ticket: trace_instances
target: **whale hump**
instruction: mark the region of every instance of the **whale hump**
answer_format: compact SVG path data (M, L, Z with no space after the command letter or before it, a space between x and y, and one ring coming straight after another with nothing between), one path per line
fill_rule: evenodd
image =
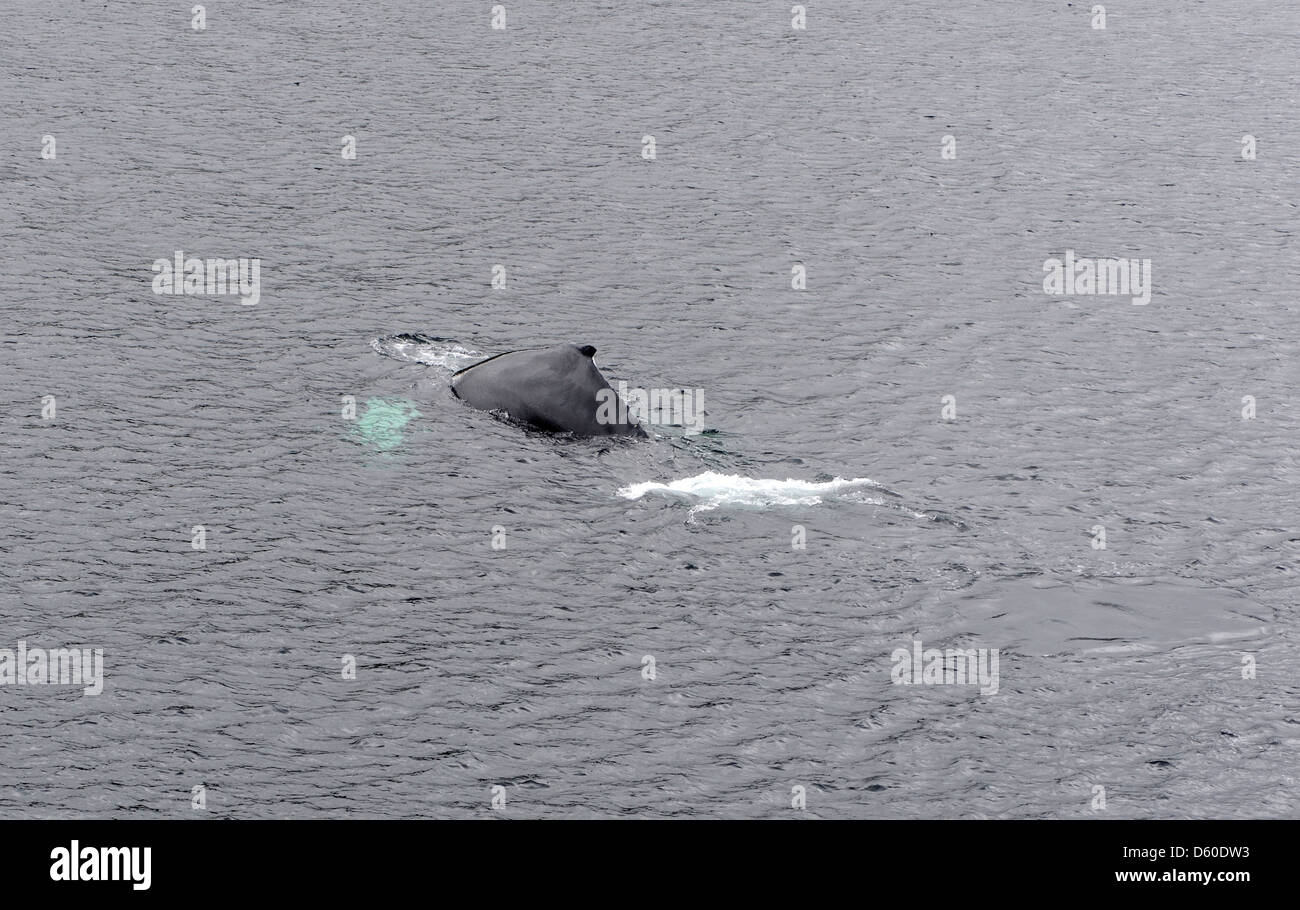
M627 409L591 359L597 349L590 345L562 344L542 349L513 351L491 357L454 374L451 381L452 394L477 409L503 413L513 420L546 432L566 432L581 436L627 435L645 437L645 430L627 415Z

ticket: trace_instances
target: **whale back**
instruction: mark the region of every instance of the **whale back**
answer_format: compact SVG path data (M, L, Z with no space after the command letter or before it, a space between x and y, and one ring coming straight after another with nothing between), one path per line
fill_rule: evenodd
M603 399L617 401L616 395L592 359L596 349L589 345L562 344L543 349L514 351L494 356L454 374L451 383L453 393L471 406L484 410L505 412L511 419L548 432L568 432L581 436L628 435L645 436L645 431L636 423L602 422L596 418L602 401L597 396L601 390L611 390ZM626 414L622 407L615 413Z

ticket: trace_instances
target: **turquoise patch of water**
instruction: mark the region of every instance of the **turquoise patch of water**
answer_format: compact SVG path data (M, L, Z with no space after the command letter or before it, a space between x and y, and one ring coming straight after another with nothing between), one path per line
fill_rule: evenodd
M407 424L421 414L412 402L405 399L388 400L381 398L370 398L364 404L364 413L357 418L353 430L362 443L381 452L388 452L400 446L405 439Z

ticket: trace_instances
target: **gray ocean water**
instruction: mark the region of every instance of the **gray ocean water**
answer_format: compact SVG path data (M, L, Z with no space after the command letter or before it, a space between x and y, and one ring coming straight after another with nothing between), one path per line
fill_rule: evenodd
M1264 1L1107 3L1107 28L1093 29L1089 3L814 3L794 30L789 3L505 2L506 29L491 28L491 4L385 0L208 4L205 30L192 29L190 4L0 0L0 271L0 646L102 648L105 687L0 685L0 815L7 817L1269 817L1297 815L1300 309L1296 305L1300 6ZM704 391L706 433L662 426L651 443L601 443L533 434L466 407L446 391L450 370L492 353L567 341L591 345L610 380ZM1150 258L1153 299L1045 295L1042 263L1070 249L1080 256ZM154 294L152 264L175 254L261 259L261 300ZM1000 687L894 684L892 653L914 644L999 649ZM775 503L786 479L822 484L838 477L880 485ZM619 490L651 481L687 489L628 498Z

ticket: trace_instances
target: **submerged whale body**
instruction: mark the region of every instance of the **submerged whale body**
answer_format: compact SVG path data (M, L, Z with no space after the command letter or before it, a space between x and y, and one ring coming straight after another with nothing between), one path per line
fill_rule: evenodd
M547 432L565 432L580 436L646 436L644 429L626 416L627 410L592 360L596 349L589 345L560 344L546 349L514 351L494 356L454 374L451 381L452 393L477 409L504 412L513 420Z

